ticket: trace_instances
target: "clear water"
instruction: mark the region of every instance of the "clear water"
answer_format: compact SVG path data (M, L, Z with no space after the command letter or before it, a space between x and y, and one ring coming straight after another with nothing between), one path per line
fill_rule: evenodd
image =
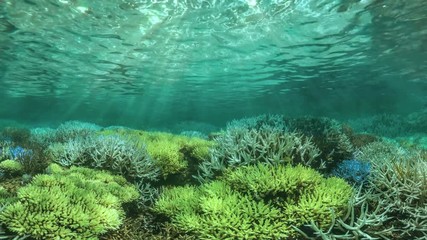
M73 237L109 240L126 239L299 239L317 236L328 239L427 239L427 4L424 0L98 0L0 0L0 239L40 239ZM107 170L120 175L139 188L122 211L118 197L97 194L113 178L87 170L64 170L50 163ZM46 183L35 190L27 190L37 185L38 178ZM113 184L110 190L120 195L120 189ZM96 206L120 208L113 212ZM331 175L341 178L326 183ZM166 201L169 189L174 197ZM105 225L113 226L102 234Z
M183 121L206 122L219 125L234 118L269 113L278 113L291 116L308 115L344 118L384 113L406 114L426 109L427 97L427 6L424 1L336 0L241 0L237 1L215 0L112 0L106 1L72 0L0 0L0 117L34 124L57 123L72 119L92 122L103 125L125 125L135 127L160 127Z

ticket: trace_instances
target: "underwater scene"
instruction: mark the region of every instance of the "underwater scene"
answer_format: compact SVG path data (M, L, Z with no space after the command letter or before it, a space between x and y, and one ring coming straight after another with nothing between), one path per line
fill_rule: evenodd
M0 239L93 240L269 240L372 240L376 239L397 240L427 239L427 4L421 0L73 0L0 0Z

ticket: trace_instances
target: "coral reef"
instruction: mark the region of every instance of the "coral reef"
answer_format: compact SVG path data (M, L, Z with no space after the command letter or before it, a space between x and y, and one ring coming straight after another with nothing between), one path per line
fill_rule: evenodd
M6 127L5 129L4 127L0 133L0 139L5 140L7 140L13 142L17 145L26 145L29 139L31 134L29 129L28 128L16 127Z
M282 216L280 210L262 202L255 202L249 197L232 190L229 186L219 181L215 181L197 188L187 186L168 189L164 191L155 206L155 210L172 218L172 225L181 231L192 234L200 239L277 239L289 237L290 232L290 228L281 220Z
M282 163L298 164L299 163L309 166L322 166L324 163L317 158L320 154L320 150L311 142L311 138L303 136L294 132L290 132L282 131L282 128L278 128L267 125L262 125L256 128L233 127L229 128L214 139L215 144L210 153L210 158L200 164L200 170L197 179L202 182L207 179L211 179L217 176L228 167L235 167L253 164L260 162L273 164Z
M301 226L312 221L318 223L322 226L327 226L332 220L332 214L341 215L346 208L353 189L342 179L334 178L325 179L315 170L299 165L295 167L278 165L259 164L232 169L227 169L221 179L206 183L198 187L186 186L165 189L154 206L154 210L169 217L173 225L179 231L193 234L201 239L292 239L299 234L292 228L295 226Z
M287 166L280 165L274 166L258 163L257 165L240 167L233 170L228 169L221 178L230 185L233 189L249 194L257 199L266 199L268 200L280 196L285 196L289 198L292 196L300 197L304 192L313 191L319 185L322 180L322 175L316 171L300 165L293 167L289 165Z
M22 164L17 161L13 160L5 160L0 162L0 172L8 176L14 176L18 175L22 173L23 168Z
M359 185L364 183L367 179L370 173L371 169L371 164L368 162L364 162L354 159L350 159L352 160L345 160L337 165L338 166L333 169L331 174L337 177L345 179L348 183Z
M111 135L107 136L100 135L83 138L70 139L64 143L56 143L51 145L48 149L47 154L52 161L58 163L63 166L86 166L101 169L105 169L122 175L132 180L143 180L141 179L154 180L157 178L159 171L146 151L144 145L124 138L117 135Z
M284 120L289 129L301 133L306 136L312 136L312 142L322 151L320 156L317 156L325 162L325 167L332 168L338 163L343 160L351 158L354 151L354 147L348 135L347 136L348 129L337 121L329 118L324 118L305 117L301 118L291 118Z
M410 239L427 239L427 158L423 153L415 149L406 149L391 141L383 141L369 144L360 149L356 157L364 161L369 161L371 165L371 173L363 187L361 186L349 205L347 214L342 217L335 217L333 223L326 232L322 230L314 223L309 224L315 235L324 239L395 239L399 240Z
M30 184L19 189L17 201L6 206L0 213L0 219L8 229L20 235L30 235L36 239L98 239L98 235L105 233L110 230L118 229L123 221L124 214L121 204L135 200L138 196L137 190L126 182L124 178L112 175L106 172L77 167L67 170L56 167L51 167L50 174L44 174L35 176Z
M226 171L222 179L228 183L234 189L250 195L255 199L262 200L270 203L282 209L288 222L295 226L312 221L319 223L323 226L330 223L332 211L339 216L346 207L352 192L352 188L341 179L333 177L325 179L319 172L301 165L293 167L289 165L285 166L280 165L276 166L261 164L256 164L258 165L241 167L231 171Z
M184 177L195 171L197 164L208 157L210 147L214 144L212 142L200 138L175 135L169 133L159 132L150 132L127 129L117 129L102 131L103 135L117 134L125 138L133 139L142 143L146 146L148 154L153 158L155 165L159 167L162 175L164 179L171 175L183 175Z
M10 153L10 149L12 146L12 142L8 140L0 140L0 160L4 160L12 158L11 157Z
M186 136L162 132L151 132L121 127L103 128L93 124L74 121L61 124L57 129L43 128L34 129L16 128L3 130L0 142L0 169L1 173L0 196L0 239L8 238L55 239L241 239L427 239L427 152L409 138L400 138L395 141L352 130L349 126L327 118L286 118L280 115L262 115L230 122L224 130L210 135L211 141L194 136L207 137L197 132L183 132ZM419 124L423 116L416 115L408 125ZM103 170L122 176L112 176Z
M95 133L101 130L103 128L95 124L77 121L68 121L59 125L55 132L55 140L59 142L65 142L71 139L80 138L84 138L90 136ZM45 135L48 136L50 135Z

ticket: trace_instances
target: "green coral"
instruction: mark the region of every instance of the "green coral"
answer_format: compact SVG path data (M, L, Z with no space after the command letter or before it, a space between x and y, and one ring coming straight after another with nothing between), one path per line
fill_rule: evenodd
M22 173L23 167L23 165L17 161L13 160L5 160L1 162L0 163L0 170L10 175L16 175Z
M287 131L285 126L271 126L266 123L255 124L256 128L245 122L230 124L225 131L217 135L214 139L215 144L211 151L210 158L200 164L197 179L201 182L209 180L221 175L226 168L236 168L241 166L252 165L259 163L276 164L290 164L294 165L301 164L312 167L315 166L320 168L321 162L318 158L320 154L320 150L311 142L311 138L296 132Z
M199 162L208 157L209 150L213 143L209 141L195 137L190 137L161 132L150 132L128 129L115 129L113 130L106 130L101 132L102 135L107 135L118 134L125 137L137 140L145 144L149 155L154 159L155 163L161 170L163 177L167 177L168 175L181 173L185 171L189 165L189 162L194 161Z
M329 226L336 216L341 216L346 209L353 192L353 188L340 178L325 178L318 172L310 168L300 165L294 167L290 166L264 164L260 164L241 167L234 169L227 169L221 179L195 187L188 186L166 189L155 204L154 210L171 218L172 224L180 231L198 236L202 239L284 239L295 237L299 232L292 227L301 227L312 222L316 223L321 227Z
M2 186L0 186L0 209L16 201L16 197L15 194L10 192ZM1 240L1 236L0 238Z
M352 188L343 180L335 177L326 179L318 172L313 169L300 165L293 167L289 165L285 166L281 165L276 166L264 164L256 164L258 165L241 167L231 171L227 170L222 179L227 182L235 189L248 194L257 199L270 202L274 205L282 209L288 223L296 226L300 226L314 221L324 227L331 222L333 215L340 216L347 207L348 202L352 194Z
M54 170L51 174L36 175L30 184L19 189L17 202L9 205L0 213L0 219L8 229L21 235L30 235L36 239L98 239L98 235L105 233L110 230L118 229L123 222L124 214L121 204L135 200L138 196L137 190L126 182L122 176L114 176L106 172L79 167L73 167L62 172ZM55 166L50 169L59 169Z
M352 188L342 179L333 177L333 178L324 179L312 192L308 191L300 196L297 202L288 202L283 205L285 210L285 215L288 216L289 222L294 225L299 226L313 222L317 224L321 227L329 226L335 216L341 216L347 208L349 200L352 194Z
M154 210L170 217L174 226L181 231L195 235L202 239L277 239L289 237L291 233L290 227L280 220L282 217L280 210L266 203L255 201L248 196L233 190L226 183L219 181L215 181L199 187L191 187L187 186L174 188L165 190L158 201L155 205Z
M186 186L168 189L162 193L154 208L158 212L170 217L174 226L182 232L191 233L204 239L276 239L294 237L298 234L292 227L300 227L314 222L321 227L329 226L335 216L341 216L346 209L353 190L344 180L335 177L325 178L318 172L310 168L300 165L295 167L279 165L258 164L251 166L246 166L226 171L221 179L195 187Z
M323 179L320 173L310 168L298 165L296 167L279 165L275 166L264 164L256 164L258 165L241 167L234 170L228 169L222 178L232 186L233 188L242 192L249 193L257 198L263 198L270 196L286 195L288 196L293 195L298 196L307 191L313 191Z
M152 156L156 163L160 168L163 175L164 176L177 173L182 171L187 168L188 162L184 159L184 155L180 151L181 147L179 143L171 141L164 139L156 139L158 140L146 141L147 145L147 149L148 153Z

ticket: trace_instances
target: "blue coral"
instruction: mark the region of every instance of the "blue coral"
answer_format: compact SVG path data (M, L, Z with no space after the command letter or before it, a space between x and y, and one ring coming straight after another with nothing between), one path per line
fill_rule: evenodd
M355 159L350 159L352 160L345 160L340 163L332 172L332 175L345 179L347 182L358 185L363 184L367 179L370 173L371 169L371 164L367 162L363 162Z
M12 147L9 149L10 153L10 155L11 159L15 160L19 159L20 160L24 159L27 156L29 156L31 159L32 153L33 155L32 150L25 149L19 146L15 146L17 147Z

